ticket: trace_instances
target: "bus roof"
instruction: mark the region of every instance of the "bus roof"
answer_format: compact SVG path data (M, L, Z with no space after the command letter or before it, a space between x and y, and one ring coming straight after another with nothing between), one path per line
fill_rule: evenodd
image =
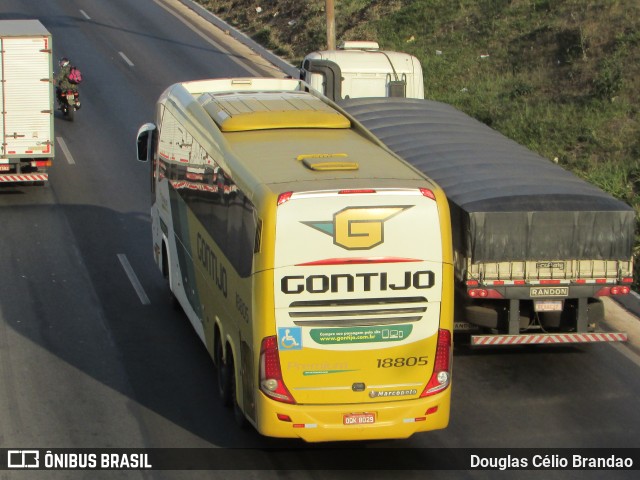
M270 129L295 128L350 128L350 121L343 115L330 107L318 98L299 91L285 92L229 93L217 95L208 92L199 96L198 101L212 118L223 132L252 131Z
M424 176L394 155L354 119L330 101L305 89L304 81L288 79L250 79L234 84L228 78L175 84L166 91L159 102L174 105L176 114L194 137L235 182L250 196L257 186L263 184L276 194L286 191L328 190L361 186L383 188L424 186Z

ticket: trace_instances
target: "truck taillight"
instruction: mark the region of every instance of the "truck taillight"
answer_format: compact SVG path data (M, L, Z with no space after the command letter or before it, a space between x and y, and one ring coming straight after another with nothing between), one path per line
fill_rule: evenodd
M264 394L277 401L292 404L296 403L283 381L281 367L279 358L277 336L270 336L263 339L261 344L259 369L260 389Z
M469 297L474 298L491 298L495 299L504 297L497 291L492 289L486 289L474 288L467 291Z
M625 285L623 286L617 286L611 287L610 292L611 295L625 295L630 293L630 287Z
M38 160L31 162L31 166L34 167L50 167L52 166L52 162L51 159L45 159L43 160Z
M619 286L608 287L604 287L599 290L595 295L597 297L613 295L624 295L629 294L631 290L629 286L625 285L617 285Z
M469 289L468 291L468 295L472 298L486 298L488 295L488 290L484 289Z
M451 377L451 364L452 352L451 331L444 329L439 330L433 373L431 377L420 397L426 397L440 392L449 386Z

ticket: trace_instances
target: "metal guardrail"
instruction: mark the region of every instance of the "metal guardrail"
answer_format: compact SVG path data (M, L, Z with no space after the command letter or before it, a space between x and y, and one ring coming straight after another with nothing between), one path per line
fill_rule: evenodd
M224 22L224 21L193 0L177 0L184 5L194 11L203 18L220 29L226 32L235 40L246 46L257 53L263 58L271 63L288 75L294 78L299 78L299 70L295 67L262 46L245 34Z

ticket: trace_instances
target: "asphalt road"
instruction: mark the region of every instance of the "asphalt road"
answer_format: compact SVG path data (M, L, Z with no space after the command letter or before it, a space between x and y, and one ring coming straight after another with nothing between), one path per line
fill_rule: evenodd
M0 19L38 18L53 34L54 57L67 56L83 70L82 106L73 123L56 116L56 161L47 188L0 186L0 444L0 448L138 448L209 447L276 448L301 447L298 442L267 439L250 430L240 430L218 400L213 367L206 351L184 316L169 305L168 290L152 259L149 213L150 198L148 166L135 162L135 135L140 124L153 119L155 99L172 82L211 77L278 75L275 68L172 0L3 0L0 4ZM640 448L638 397L640 393L640 357L632 347L603 345L482 350L455 349L452 419L448 430L418 435L404 442L378 442L360 447L517 448ZM289 478L321 478L321 471L291 472L281 471L217 472L73 472L73 478ZM495 472L403 472L402 477L495 478ZM0 479L15 478L70 478L70 472L31 472L28 477L15 472L0 472ZM591 476L580 472L549 471L544 478L563 478ZM397 473L370 472L372 478L397 478ZM352 478L361 473L333 473L324 478Z

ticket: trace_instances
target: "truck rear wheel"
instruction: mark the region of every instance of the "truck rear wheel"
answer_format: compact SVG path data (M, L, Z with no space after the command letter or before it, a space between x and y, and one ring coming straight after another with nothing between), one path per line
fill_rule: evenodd
M465 320L470 323L482 327L492 329L498 327L499 316L497 310L493 309L493 308L476 305L470 305L465 307Z
M605 314L604 304L601 299L594 298L590 298L588 304L588 319L589 323L598 323L604 320Z
M465 308L465 321L478 326L489 329L497 329L501 330L508 329L508 323L509 311L507 307L500 303L488 303L481 305L467 305ZM519 316L519 328L524 329L528 327L530 323L530 319L527 310L522 310Z

